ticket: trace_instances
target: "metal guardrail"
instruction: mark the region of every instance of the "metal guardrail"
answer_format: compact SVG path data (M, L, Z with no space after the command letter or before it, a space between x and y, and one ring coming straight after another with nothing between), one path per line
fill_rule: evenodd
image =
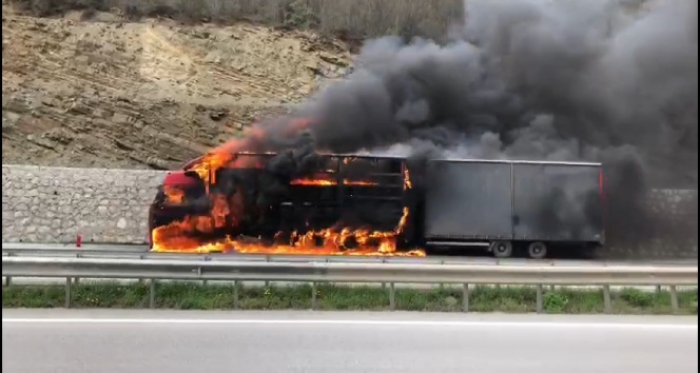
M387 263L434 264L464 264L499 265L599 266L622 265L628 266L649 265L658 265L697 266L697 260L681 259L674 260L626 261L606 261L602 260L550 258L544 259L514 258L495 258L488 256L436 256L422 257L388 256L336 255L329 255L269 254L225 253L183 253L151 252L145 246L113 248L114 245L92 245L93 248L59 247L44 247L40 245L33 245L26 247L22 244L3 244L2 256L35 256L64 258L69 257L114 259L136 259L211 260L275 262L328 262Z
M12 248L10 249L2 248L2 254L11 256L26 255L48 255L50 256L59 255L128 255L137 256L147 254L154 254L147 250L134 250L112 249L90 249L68 248L38 248L18 249Z
M230 253L191 253L159 252L111 249L54 249L42 248L18 249L14 248L8 249L2 248L2 255L10 257L45 257L66 258L70 257L82 258L122 259L195 260L208 261L212 260L262 262L325 262L398 263L410 262L416 264L443 264L447 262L464 262L468 260L474 262L480 262L484 264L498 264L511 258L501 259L486 257L420 257L381 255L374 256L352 255L318 255L280 254L252 254ZM528 261L551 264L548 260L530 260Z
M52 257L3 257L3 276L40 277L135 278L190 280L221 280L331 282L383 282L406 283L460 283L511 284L579 285L698 285L698 267L634 266L560 267L554 266L489 266L462 264L369 263L222 261L150 259L57 258Z
M611 312L610 285L640 286L645 285L670 286L672 308L678 310L677 286L698 285L698 268L687 266L682 267L664 266L508 266L490 266L465 264L453 265L448 264L368 263L220 261L149 259L60 258L54 257L22 257L2 256L2 272L4 277L37 277L66 278L66 306L70 307L72 278L129 279L150 279L151 308L155 303L155 281L160 280L229 280L237 284L242 281L312 282L312 306L316 305L316 284L320 282L337 283L343 282L358 283L390 283L390 307L394 309L395 283L446 283L463 285L463 309L468 310L469 284L535 285L537 289L537 310L542 311L543 285L603 286L605 311Z
M218 253L187 253L165 252L153 252L146 249L141 250L135 249L113 249L109 248L99 249L65 248L24 248L14 247L2 248L2 255L15 257L24 256L37 257L35 256L64 258L68 257L85 258L126 259L148 259L199 260L224 260L268 262L334 262L393 263L432 264L461 263L470 262L485 265L498 265L503 263L507 264L516 261L523 263L532 263L554 265L557 260L544 259L540 260L520 258L464 257L451 256L447 257L436 256L432 257L393 256L335 255L266 254ZM597 262L601 264L605 262Z

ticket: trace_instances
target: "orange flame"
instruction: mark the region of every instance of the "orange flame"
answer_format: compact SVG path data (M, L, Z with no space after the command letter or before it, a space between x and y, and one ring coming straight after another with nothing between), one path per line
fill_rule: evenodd
M334 186L338 184L336 180L328 179L308 179L297 179L290 182L291 185L316 186ZM375 186L378 184L373 182L367 181L356 181L352 180L344 179L342 184L348 186Z
M364 229L351 230L347 228L337 230L333 228L316 231L310 231L301 235L293 232L288 243L265 245L257 240L235 239L227 238L213 242L203 243L187 234L195 232L210 233L217 224L216 217L207 217L201 216L191 217L157 228L153 232L153 251L160 252L181 252L196 253L229 252L267 254L341 255L378 256L425 256L425 252L421 250L413 250L405 252L398 252L396 238L402 233L407 222L409 212L408 208L404 208L403 214L395 229L390 232L371 231Z
M228 200L224 195L210 194L209 185L215 184L216 171L222 168L261 168L263 163L260 157L244 156L252 151L259 152L264 151L265 138L269 135L263 127L255 126L249 129L244 139L230 141L210 151L202 157L185 165L186 170L195 172L205 184L213 207L207 216L189 216L181 220L156 228L151 232L154 252L182 252L195 253L228 252L274 254L350 255L411 256L425 256L424 250L415 250L404 252L397 252L397 238L402 234L408 218L409 210L404 208L403 214L395 229L390 232L373 231L365 229L332 228L300 234L293 232L288 242L281 242L271 245L267 245L258 240L224 238L210 242L194 237L197 233L206 235L229 225L233 227L238 226L240 217L244 216L242 193L234 193ZM299 119L274 134L291 137L308 127L310 120ZM329 178L309 178L293 180L291 185L309 185L328 186L337 185L337 181ZM183 191L173 188L166 188L164 192L170 204L182 204L185 195ZM377 184L370 181L359 181L344 179L342 185L359 186L372 186ZM407 171L405 172L405 185L411 186ZM352 160L345 158L346 164Z
M166 186L163 191L166 197L166 203L175 205L182 204L184 199L185 195L184 191L178 188Z
M408 169L406 168L404 168L404 190L407 190L412 188L412 183L410 179L410 175Z
M200 179L207 181L210 176L213 178L217 170L224 167L233 168L261 167L260 160L251 156L237 157L234 155L243 155L253 153L254 148L259 148L264 144L268 134L263 127L257 125L249 128L244 135L244 139L237 139L229 141L215 148L210 151L191 166L191 170L197 173ZM307 128L312 121L308 119L295 119L278 134L281 136L291 137Z

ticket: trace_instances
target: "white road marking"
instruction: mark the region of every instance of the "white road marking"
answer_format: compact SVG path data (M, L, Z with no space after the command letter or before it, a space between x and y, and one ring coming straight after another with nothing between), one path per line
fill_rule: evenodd
M389 326L432 326L455 327L518 327L573 328L648 329L677 329L698 330L698 324L622 323L548 322L526 322L472 321L421 321L399 320L341 320L319 319L204 319L160 319L138 318L2 318L2 324L68 324L72 323L85 324L211 324L216 325L227 324L250 325L347 325L351 326L362 325Z

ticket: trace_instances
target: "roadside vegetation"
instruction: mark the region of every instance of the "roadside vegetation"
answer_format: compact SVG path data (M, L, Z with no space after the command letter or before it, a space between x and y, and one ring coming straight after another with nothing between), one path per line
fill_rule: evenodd
M60 15L68 11L82 10L86 19L96 12L119 12L132 21L144 17L159 17L170 18L184 22L213 22L225 24L242 21L252 22L277 27L315 30L323 35L355 40L382 35L421 36L439 38L445 35L449 26L462 18L463 0L351 0L345 1L329 0L112 0L10 0L18 7L35 16L47 17Z
M244 21L278 27L316 30L322 35L357 41L370 37L396 35L408 38L418 36L443 40L448 33L450 27L462 21L465 0L349 0L345 1L331 0L9 0L34 16L56 16L72 10L82 10L87 18L96 12L119 12L130 19L135 20L145 17L159 17L170 18L184 22L213 22L227 24ZM649 0L631 0L624 4L631 11L642 9Z
M225 309L262 310L312 309L312 287L308 285L289 286L247 287L239 286L236 299L233 285L204 285L197 283L156 283L155 307L162 309L191 309L204 310ZM72 308L149 308L149 284L98 284L83 283L72 286ZM368 310L377 311L390 309L389 290L381 287L354 287L331 285L319 285L316 289L316 309L321 310ZM531 287L481 287L471 289L469 299L469 312L492 312L525 313L537 312L536 290ZM397 288L395 294L395 310L417 311L462 312L462 290L450 288L418 289ZM543 309L545 313L595 314L604 312L603 290L546 289L543 298ZM56 285L14 285L3 287L2 302L3 308L48 308L65 307L65 287ZM672 314L671 295L668 291L647 292L634 289L626 289L611 293L612 312L618 314ZM698 293L697 289L678 291L679 314L697 314Z

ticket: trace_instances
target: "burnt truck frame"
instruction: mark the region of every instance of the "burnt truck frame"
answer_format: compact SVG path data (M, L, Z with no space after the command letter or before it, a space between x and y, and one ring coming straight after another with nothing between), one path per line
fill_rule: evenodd
M153 248L152 231L156 228L183 218L191 212L206 213L212 206L201 204L202 196L207 192L222 193L229 196L224 185L235 178L240 183L249 184L243 189L252 190L259 189L261 176L266 177L269 185L270 178L278 178L286 187L265 210L265 215L244 229L246 236L268 238L283 233L315 231L330 228L349 215L358 228L369 226L376 231L393 231L403 215L404 207L414 208L403 183L407 165L405 158L346 154L324 154L319 157L323 163L313 175L306 175L308 179L330 181L335 185L291 184L293 180L306 179L302 174L292 178L280 176L256 167L235 169L219 168L203 182L196 173L186 170L196 161L191 161L180 170L171 172L166 178L174 176L169 186L193 192L194 199L201 202L196 205L187 199L181 204L168 206L166 202L165 185L161 185L149 210L149 243ZM239 153L236 158L252 157L263 160L259 164L267 164L266 160L277 155L269 153ZM241 232L219 231L212 238L236 235ZM413 236L411 224L405 224L402 236ZM260 198L256 195L245 195L248 201ZM402 243L408 241L401 238Z
M399 157L335 154L322 155L331 167L323 172L323 177L336 181L334 186L302 185L289 185L288 192L272 206L264 224L265 229L245 233L254 236L267 236L280 231L330 228L347 212L365 214L361 219L372 220L372 214L382 212L386 214L373 225L378 230L391 230L401 218L403 209L408 207L410 214L396 245L401 248L422 247L428 250L473 247L486 249L497 257L511 257L517 249L525 249L530 258L543 259L549 251L574 248L592 249L602 246L605 240L603 172L601 163L449 159L434 159L417 162ZM163 206L163 185L149 211L149 231L185 215L178 207ZM373 182L372 186L344 186L344 166L348 160L365 163L371 167L365 168L359 179ZM205 183L190 172L185 169L174 173L197 180L199 184L190 184L188 188L198 190L199 194L216 187L211 185L211 178ZM220 181L228 178L226 169L219 169L214 178ZM271 157L275 154L244 153L239 156ZM408 172L412 186L407 187L405 177Z

